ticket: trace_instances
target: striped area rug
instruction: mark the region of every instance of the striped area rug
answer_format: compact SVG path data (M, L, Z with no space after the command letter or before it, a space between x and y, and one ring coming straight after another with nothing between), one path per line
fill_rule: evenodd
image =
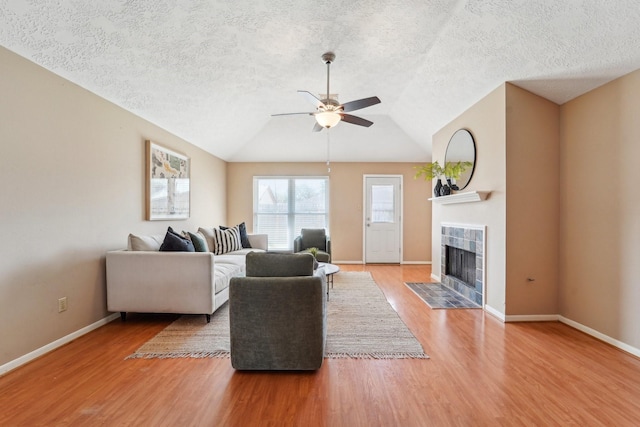
M328 306L326 358L383 359L414 358L428 359L421 345L405 325L368 272L340 272L334 275L334 286L330 291ZM203 315L183 315L136 351L128 358L230 357L228 305L226 304L212 315L211 322L207 324Z

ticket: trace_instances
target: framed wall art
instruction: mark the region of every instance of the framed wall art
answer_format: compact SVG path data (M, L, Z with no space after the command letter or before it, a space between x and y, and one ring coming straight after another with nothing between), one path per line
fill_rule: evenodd
M188 219L190 215L190 159L186 156L164 147L147 139L146 144L146 220L165 220Z

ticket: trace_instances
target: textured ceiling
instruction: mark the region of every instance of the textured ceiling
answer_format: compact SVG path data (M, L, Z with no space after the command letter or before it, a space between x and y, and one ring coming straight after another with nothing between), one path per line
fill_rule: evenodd
M309 111L314 109L295 92L299 89L319 94L325 92L326 69L319 56L330 49L338 55L331 69L331 93L337 93L341 102L377 95L383 103L354 113L375 122L370 129L342 123L330 131L331 161L424 161L430 158L431 135L505 81L509 81L560 104L615 78L640 68L640 6L636 0L474 0L464 1L432 0L236 0L112 0L100 2L72 0L0 0L0 42L3 46L228 161L324 161L327 157L326 132L312 133L312 116L270 117L274 113Z

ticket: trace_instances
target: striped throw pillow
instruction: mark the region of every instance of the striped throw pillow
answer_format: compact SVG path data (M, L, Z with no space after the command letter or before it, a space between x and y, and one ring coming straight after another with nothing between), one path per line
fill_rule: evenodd
M220 255L225 253L242 249L239 227L237 226L223 230L216 228L213 229L213 239L214 247L210 248L215 255Z

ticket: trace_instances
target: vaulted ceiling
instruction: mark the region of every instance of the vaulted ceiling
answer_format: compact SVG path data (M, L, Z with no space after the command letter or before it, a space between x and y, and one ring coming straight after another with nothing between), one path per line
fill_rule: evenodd
M636 0L348 0L237 0L113 0L98 2L63 0L0 0L0 44L16 53L228 161L324 161L327 157L327 131L312 133L314 118L306 115L271 117L274 113L313 111L313 107L295 92L300 89L319 94L326 92L326 67L319 57L326 51L334 51L337 57L331 68L331 93L337 93L341 102L377 95L383 103L353 113L376 123L368 128L342 123L329 131L331 161L425 161L431 158L431 135L506 80L560 104L640 67L640 6Z

